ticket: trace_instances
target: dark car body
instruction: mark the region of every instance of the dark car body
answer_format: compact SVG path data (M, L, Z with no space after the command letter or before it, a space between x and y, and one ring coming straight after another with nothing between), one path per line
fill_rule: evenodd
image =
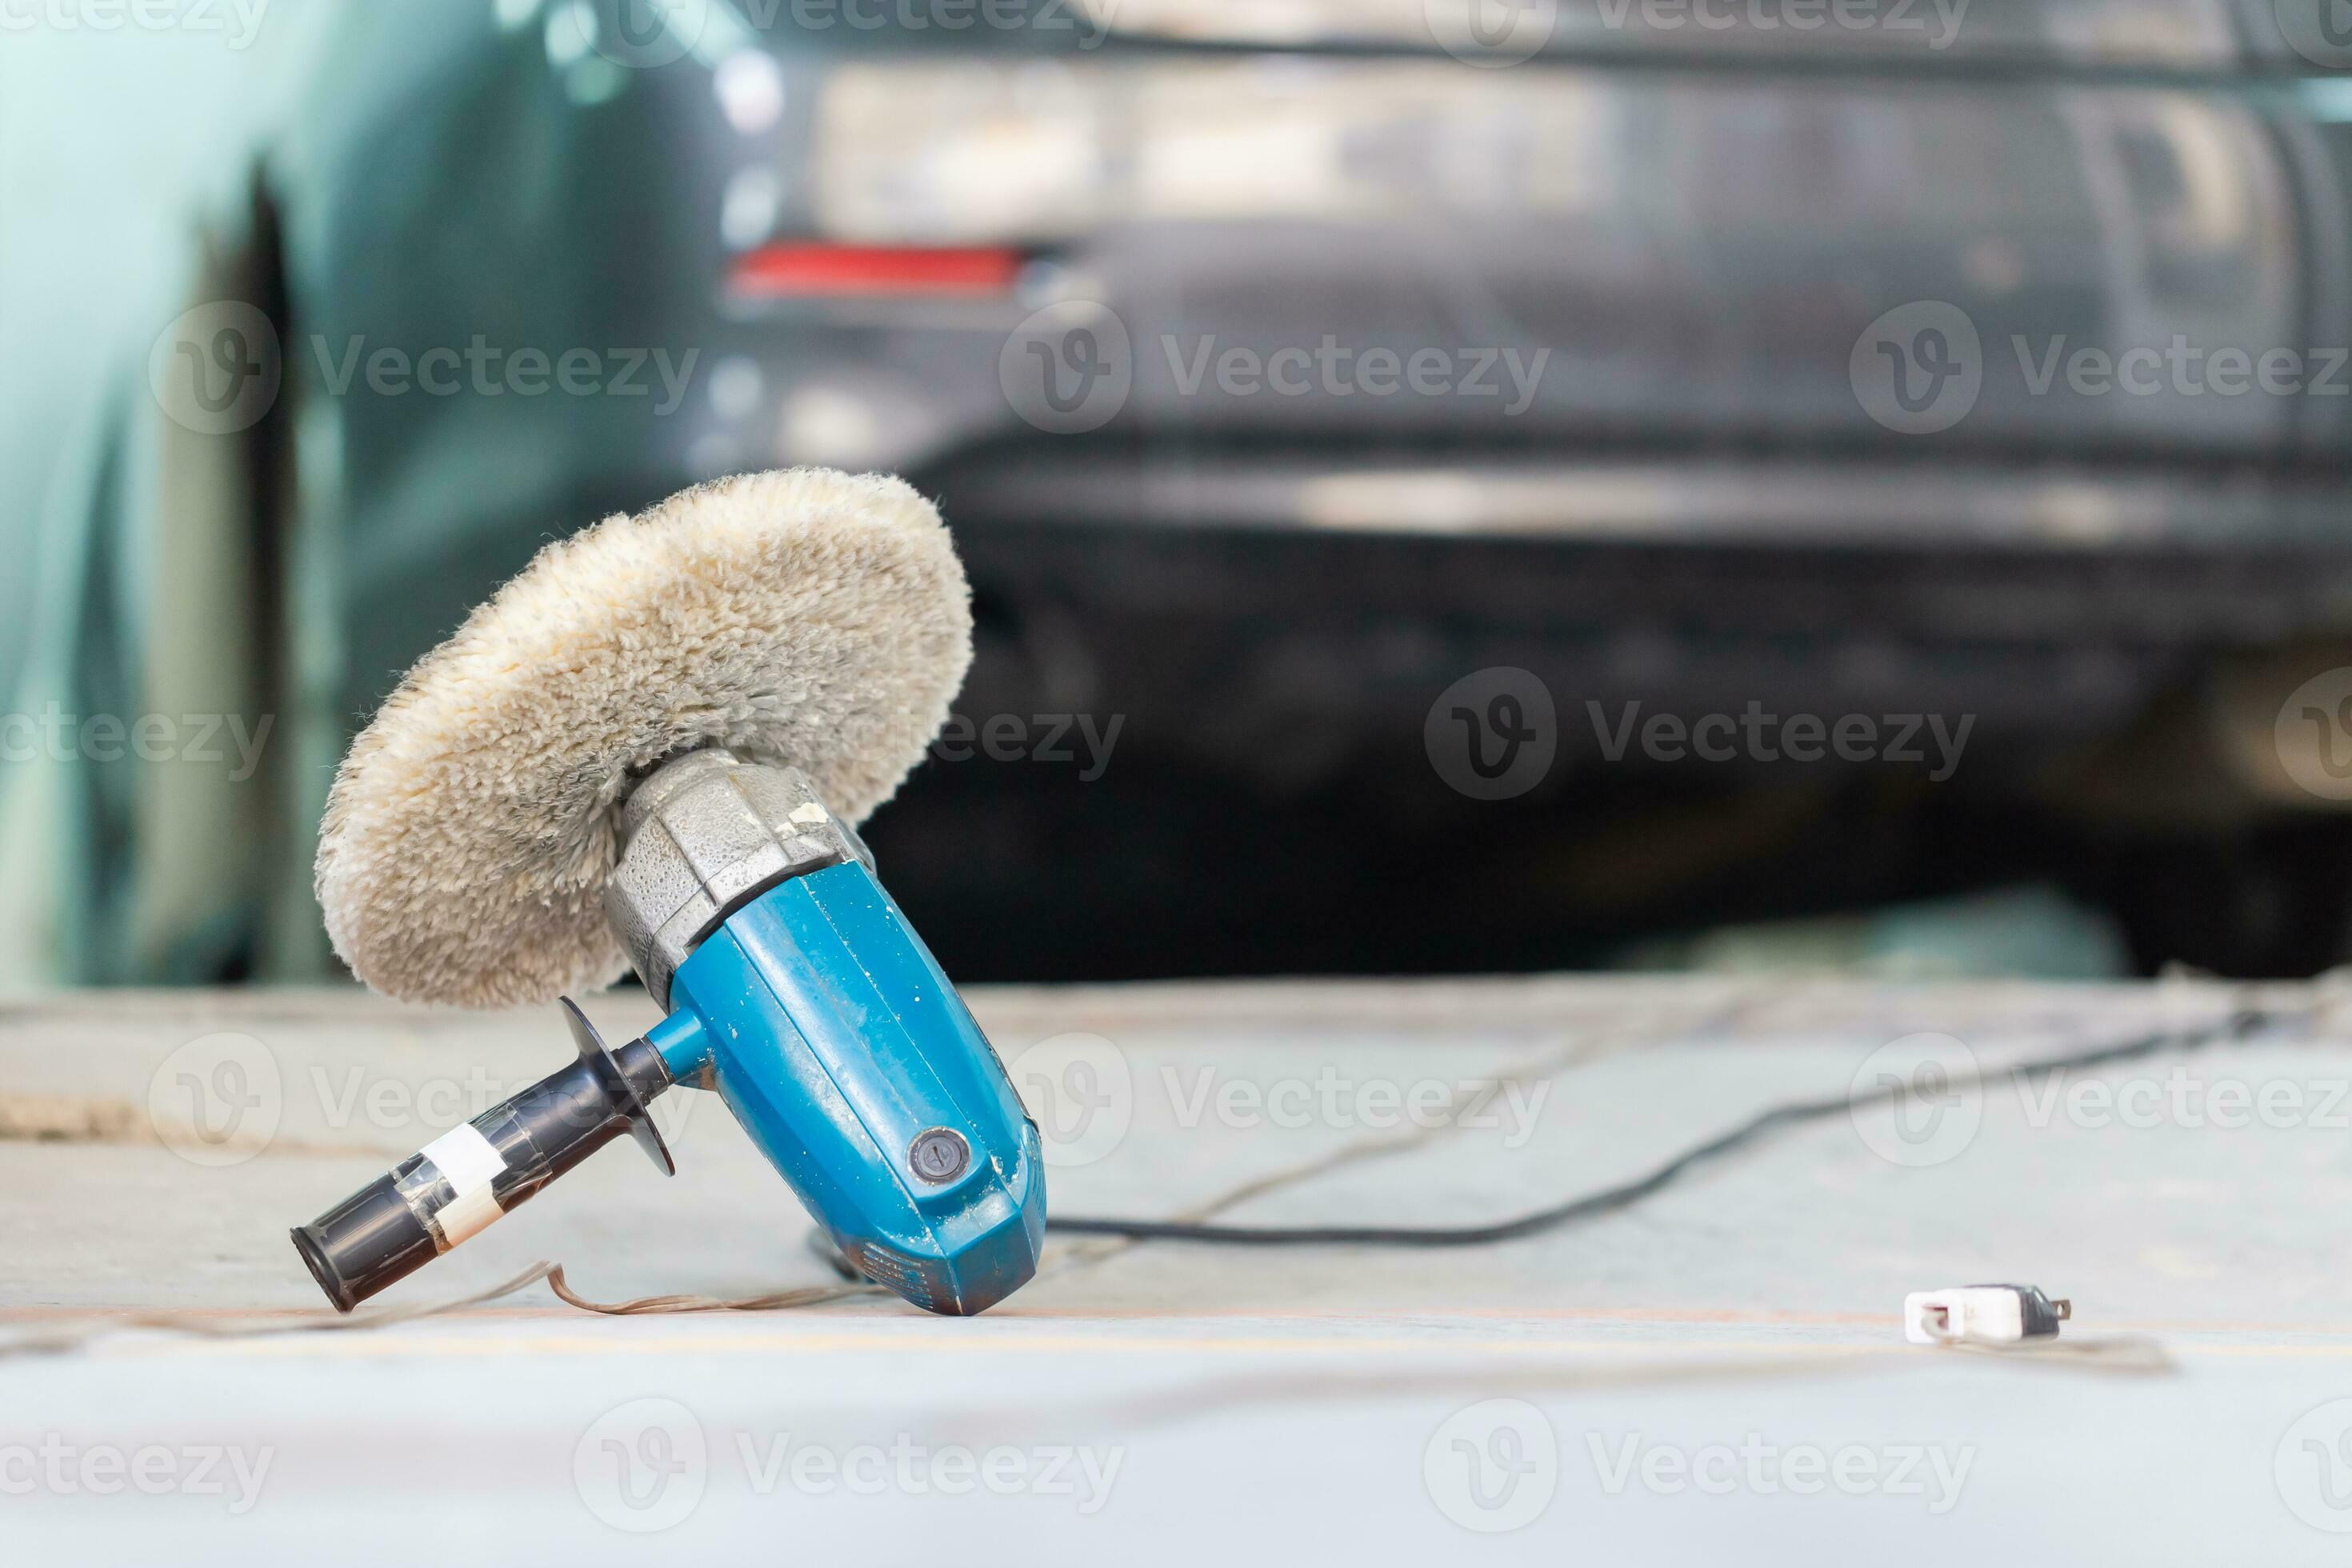
M2190 392L2171 374L2087 391L2062 368L2079 347L2301 352L2307 382L2352 334L2352 82L2295 50L2268 4L1979 0L1944 45L1898 30L1666 24L1655 6L1559 5L1527 59L1441 5L1070 7L855 9L675 2L648 30L605 4L436 3L353 9L304 117L267 160L251 233L286 357L272 545L323 594L289 615L333 648L287 679L328 728L356 724L409 663L548 538L717 472L801 462L903 471L941 502L971 572L982 639L960 726L871 831L891 888L959 977L1536 967L1601 961L1643 935L2040 880L2116 914L2138 961L2276 972L2340 957L2347 910L2343 823L2244 762L2242 672L2301 668L2352 630L2351 396ZM1967 764L1609 754L1628 702L1643 711L1967 719ZM1559 757L1538 785L1503 802L1467 799L1432 765L1433 703L1465 676L1523 668L1557 700ZM1958 310L1979 332L1979 385L1958 422L1925 431L1873 410L1874 325L1923 303Z

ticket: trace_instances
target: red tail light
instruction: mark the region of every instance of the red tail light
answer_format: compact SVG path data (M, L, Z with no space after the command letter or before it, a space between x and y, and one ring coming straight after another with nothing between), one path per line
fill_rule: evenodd
M730 289L739 295L758 298L870 296L974 297L1007 294L1025 258L1020 251L999 247L856 247L816 244L783 244L761 247L739 258L730 276Z

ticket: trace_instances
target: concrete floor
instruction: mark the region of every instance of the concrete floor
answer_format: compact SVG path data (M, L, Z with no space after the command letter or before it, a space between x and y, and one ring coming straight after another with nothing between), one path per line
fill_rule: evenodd
M1270 985L978 992L971 1001L1048 1129L1055 1211L1165 1215L1314 1163L1226 1215L1265 1223L1490 1218L1625 1177L1779 1100L1841 1093L1921 1030L1951 1037L1988 1075L1903 1139L1883 1108L1787 1131L1620 1215L1541 1239L1476 1251L1411 1253L1055 1246L1038 1281L986 1318L944 1321L873 1296L791 1312L606 1319L555 1303L541 1285L492 1305L378 1331L226 1339L119 1331L68 1352L0 1359L0 1562L605 1562L656 1549L710 1561L1187 1563L1241 1549L1248 1561L1901 1562L2338 1563L2352 1528L2352 1336L2344 1264L2352 1233L2352 1026L2309 988L2262 994L2299 1018L2259 1041L2076 1074L2052 1097L2006 1067L2098 1037L2216 1017L2239 994L2194 984L2094 989L1548 980L1412 985ZM280 1325L324 1312L284 1233L452 1123L560 1065L569 1047L552 1014L471 1018L323 993L60 997L0 1012L0 1335L88 1331L139 1307ZM823 1281L795 1203L710 1098L673 1094L663 1111L680 1172L665 1182L625 1142L382 1300L452 1300L552 1258L586 1296L754 1292ZM2061 1354L1997 1357L1906 1347L1898 1325L1905 1291L1985 1279L2035 1280L2075 1303ZM1502 1079L1517 1086L1456 1125L1381 1127L1391 1106L1456 1104ZM625 993L591 1008L621 1038L651 1022L643 996Z

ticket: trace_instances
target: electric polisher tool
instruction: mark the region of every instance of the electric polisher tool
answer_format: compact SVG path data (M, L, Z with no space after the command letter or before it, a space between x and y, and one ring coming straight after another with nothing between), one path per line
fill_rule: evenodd
M624 1132L673 1171L647 1104L677 1085L716 1090L853 1268L927 1310L961 1315L986 1310L1033 1277L1045 1225L1039 1137L989 1044L925 944L882 887L856 825L893 792L938 732L971 657L969 591L945 528L932 506L897 479L806 469L725 479L550 545L405 678L341 763L323 822L315 882L335 951L373 989L401 999L480 1007L562 1002L576 1061L447 1134L292 1236L328 1298L345 1311L468 1238ZM609 985L632 966L667 1016L641 1037L610 1050L565 993Z

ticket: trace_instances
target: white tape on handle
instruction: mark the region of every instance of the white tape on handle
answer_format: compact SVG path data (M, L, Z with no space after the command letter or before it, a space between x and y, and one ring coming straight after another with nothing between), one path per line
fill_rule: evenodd
M433 1216L446 1247L455 1247L503 1215L493 1191L493 1182L508 1168L496 1149L471 1123L457 1127L426 1146L420 1153L436 1168L451 1188L455 1197Z

